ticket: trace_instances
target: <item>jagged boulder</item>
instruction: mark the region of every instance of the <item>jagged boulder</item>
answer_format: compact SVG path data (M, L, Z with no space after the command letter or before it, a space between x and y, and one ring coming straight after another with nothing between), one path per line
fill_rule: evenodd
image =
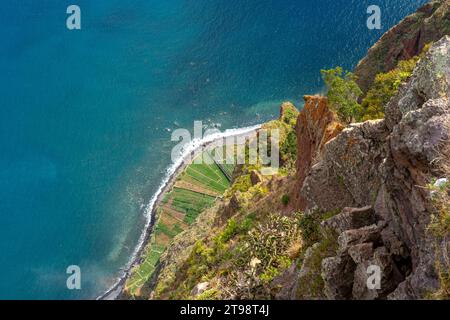
M352 296L352 291L354 279L354 274L356 267L356 265L348 254L340 254L342 255L327 258L322 261L322 277L325 282L325 286L324 291L327 298L331 300L339 300L350 299Z
M217 218L216 225L221 225L225 224L228 220L236 214L241 207L238 197L235 193L230 199L229 201L222 205L221 212L221 213Z
M253 186L254 186L262 182L263 180L262 176L258 171L254 170L253 169L250 173L250 179Z
M348 230L361 228L375 223L375 216L373 208L370 206L362 208L344 208L341 213L329 219L322 222L322 229L326 229L330 228L334 230L339 234L344 232Z
M322 228L330 229L340 234L338 238L338 248L334 256L322 260L322 275L324 282L324 291L328 299L379 299L386 298L405 278L406 274L401 272L392 254L383 244L381 232L384 227L383 223L375 223L375 212L370 206L363 208L346 208L342 213L322 223ZM380 288L373 288L368 286L370 271L373 266L380 269ZM353 219L349 213L353 213L357 220Z
M381 238L380 234L380 230L377 225L369 225L371 226L366 226L358 229L354 229L345 231L339 236L338 240L339 248L339 252L347 252L350 247L360 244L369 243L374 243L378 244Z
M367 256L358 263L354 273L354 281L352 285L352 299L363 300L385 299L388 293L392 292L404 279L404 275L399 271L396 265L386 247L384 246L373 249L371 256ZM370 284L371 266L375 266L379 268L381 278L380 281L379 289L370 287L368 285L368 281ZM370 242L367 246L373 246Z

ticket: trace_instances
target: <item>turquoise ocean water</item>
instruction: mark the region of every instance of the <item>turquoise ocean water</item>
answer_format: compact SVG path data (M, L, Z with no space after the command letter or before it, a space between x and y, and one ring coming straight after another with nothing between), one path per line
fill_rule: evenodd
M321 91L320 69L340 65L352 69L381 34L419 6L425 0L325 0L317 1L295 0L121 0L72 1L52 0L11 0L0 3L0 299L67 299L94 298L110 286L120 274L137 244L145 222L143 210L160 184L170 163L170 131L178 127L193 128L193 120L202 120L208 126L220 123L223 129L253 125L275 117L281 100L291 100L300 105L304 94L313 94ZM82 15L82 31L68 31L65 25L66 9L72 2L80 6ZM382 9L383 30L371 31L366 28L366 8L377 3ZM82 291L69 291L66 287L66 267L79 264L82 271Z

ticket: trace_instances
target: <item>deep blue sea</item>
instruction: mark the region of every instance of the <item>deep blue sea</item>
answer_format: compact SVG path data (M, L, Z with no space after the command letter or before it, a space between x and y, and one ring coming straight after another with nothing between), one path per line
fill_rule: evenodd
M0 299L69 299L94 298L112 284L128 261L137 243L145 222L142 210L157 189L170 163L171 131L180 126L191 130L194 120L202 120L208 125L220 123L223 129L256 124L277 116L280 101L291 100L301 107L303 94L313 94L322 91L320 69L340 65L351 70L381 34L426 1L424 0L143 0L7 0L0 4ZM367 6L378 3L382 10L382 30L371 31L366 26ZM66 267L77 264L82 270L82 290L69 291L66 286ZM70 31L66 28L66 9L72 3L81 7L82 30Z

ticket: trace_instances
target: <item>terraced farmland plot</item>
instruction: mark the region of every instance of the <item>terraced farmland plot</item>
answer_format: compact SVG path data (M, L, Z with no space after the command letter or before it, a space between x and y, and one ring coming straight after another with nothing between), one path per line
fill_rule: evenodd
M155 244L153 239L151 244L147 247L144 256L145 257L142 263L132 272L132 276L127 280L126 285L126 290L136 295L139 293L140 288L148 281L155 270L161 255L165 251L165 246Z
M214 204L216 198L211 196L195 192L188 190L175 188L173 192L172 199L171 207L177 211L185 213L185 217L184 221L189 224L193 223L198 215L206 209L210 207Z
M221 154L219 154L219 159L214 158L217 152L217 148L211 151L209 155L211 159L215 159L215 162L224 170L226 175L228 175L228 177L232 177L234 170L236 166L235 161L236 163L235 157L236 159L235 153L231 154L227 154L226 148L225 147Z
M229 182L225 176L220 170L216 164L207 165L207 164L194 164L189 166L186 171L182 178L192 183L201 185L206 188L211 189L221 194L229 187Z
M218 196L222 195L230 185L229 181L222 170L234 170L234 166L223 165L221 170L217 164L213 162L211 156L207 153L203 153L204 159L208 159L212 164L191 164L186 169L179 177L177 182L170 192L165 195L158 209L158 217L155 225L151 243L145 251L143 255L143 263L133 270L132 275L128 280L126 286L128 292L134 296L138 296L140 292L140 288L149 280L155 270L161 254L172 240L176 236L187 228L205 210L213 206Z
M234 176L233 175L234 169L235 169L235 165L233 164L221 164L222 168L224 169L226 174L230 177Z
M157 237L159 233L163 233L169 237L170 238L171 238L175 237L178 233L176 229L161 222L159 222L156 227L155 230L156 235Z

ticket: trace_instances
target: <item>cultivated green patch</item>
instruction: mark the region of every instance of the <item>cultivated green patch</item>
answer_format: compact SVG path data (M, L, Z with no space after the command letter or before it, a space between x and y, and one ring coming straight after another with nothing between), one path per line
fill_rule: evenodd
M234 169L234 165L230 164L222 165L222 168L212 160L211 156L207 151L201 155L205 161L200 164L194 163L188 166L184 172L178 177L177 182L186 182L177 184L184 187L173 187L171 191L165 194L158 209L157 222L155 225L153 235L142 256L142 262L132 270L132 274L127 281L125 288L127 293L134 297L139 297L143 286L149 281L157 267L160 257L172 240L175 237L182 232L190 225L194 223L199 214L214 204L217 199L211 194L222 194L230 186L230 182L222 171L224 170L231 175Z

